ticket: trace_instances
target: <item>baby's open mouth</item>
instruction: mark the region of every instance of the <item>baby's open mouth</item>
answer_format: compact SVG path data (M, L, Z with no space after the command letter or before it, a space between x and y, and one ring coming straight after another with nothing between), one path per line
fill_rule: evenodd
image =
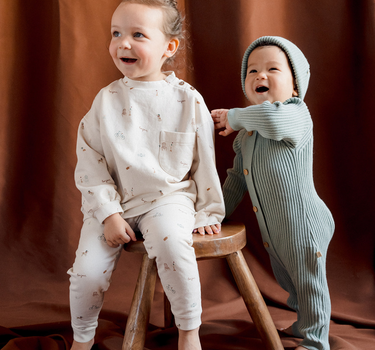
M137 61L137 59L122 57L121 60L126 63L133 63Z
M268 87L264 86L259 86L255 88L256 92L263 93L261 92L266 92L270 89Z

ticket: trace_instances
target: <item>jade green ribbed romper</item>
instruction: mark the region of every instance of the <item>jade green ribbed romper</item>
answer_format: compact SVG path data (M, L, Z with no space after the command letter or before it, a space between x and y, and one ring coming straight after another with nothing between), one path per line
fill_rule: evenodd
M297 312L298 320L293 325L293 334L303 338L301 345L312 350L330 350L328 338L331 306L325 267L327 250L334 231L334 223L331 213L316 192L313 180L313 125L309 111L302 98L291 98L283 103L279 102L271 103L267 101L260 105L253 105L246 108L231 109L228 114L229 125L235 130L241 130L235 139L233 147L236 154L233 166L228 173L223 189L227 218L233 212L248 190L258 222L264 244L268 251L275 276L280 285L289 293L288 305ZM293 44L282 38L271 37L279 45L289 49L288 54L294 69L297 73L297 84L300 92L303 84L303 98L308 82L302 80L295 52L289 53L294 49ZM251 44L244 58L246 63L250 51L257 46Z

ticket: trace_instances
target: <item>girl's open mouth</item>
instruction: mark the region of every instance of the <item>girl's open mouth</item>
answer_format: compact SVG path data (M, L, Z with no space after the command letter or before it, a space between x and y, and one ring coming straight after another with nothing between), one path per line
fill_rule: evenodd
M267 92L269 89L268 87L264 86L260 86L256 87L255 91L259 93Z
M123 58L120 58L123 62L128 63L134 63L138 60L137 59L131 58L121 57Z

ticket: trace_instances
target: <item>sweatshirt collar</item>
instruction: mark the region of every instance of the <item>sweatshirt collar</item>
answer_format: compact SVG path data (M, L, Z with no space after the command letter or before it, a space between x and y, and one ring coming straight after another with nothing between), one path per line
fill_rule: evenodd
M170 84L175 80L177 79L174 72L172 71L162 72L167 76L165 79L157 81L141 81L133 80L125 76L122 80L122 81L127 87L132 88L154 89L158 88L162 88Z

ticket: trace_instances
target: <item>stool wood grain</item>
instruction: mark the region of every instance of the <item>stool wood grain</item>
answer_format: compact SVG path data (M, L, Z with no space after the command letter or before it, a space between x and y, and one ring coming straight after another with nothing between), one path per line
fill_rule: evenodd
M239 290L251 317L267 350L284 350L282 344L266 305L241 251L246 244L246 232L245 227L242 223L228 222L222 225L221 233L202 236L198 234L193 234L193 244L197 260L217 258L226 258ZM122 350L143 350L155 288L156 277L157 273L155 259L149 259L142 240L126 244L124 248L127 252L144 254L126 326ZM173 326L173 320L168 299L165 296L165 327Z

